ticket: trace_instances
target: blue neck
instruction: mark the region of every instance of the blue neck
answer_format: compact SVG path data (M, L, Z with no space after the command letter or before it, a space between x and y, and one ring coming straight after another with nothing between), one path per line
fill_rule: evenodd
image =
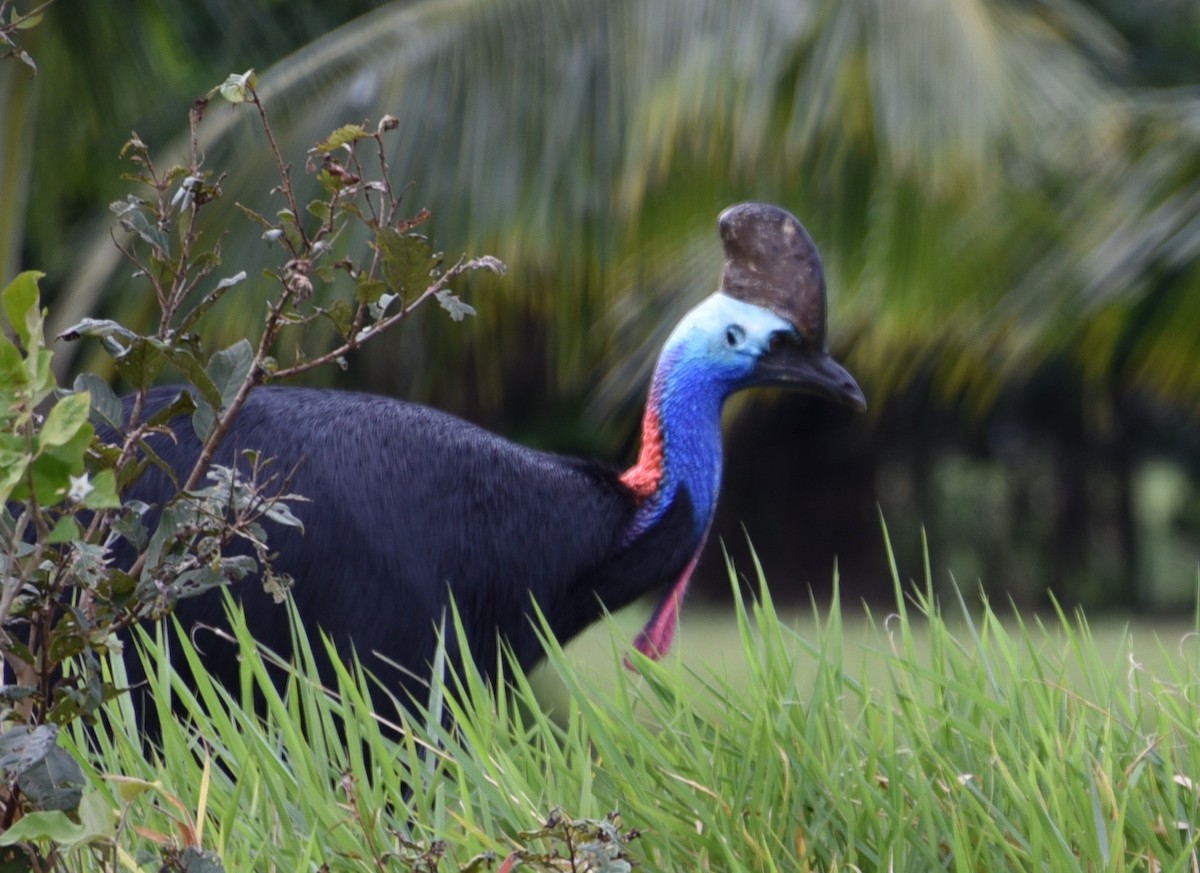
M691 515L691 557L635 641L636 648L653 659L668 651L677 628L679 609L715 513L722 471L721 413L726 397L739 390L768 380L759 375L759 363L781 334L795 333L789 322L765 308L716 292L688 313L668 338L654 375L643 424L642 445L638 462L620 477L638 507L623 537L626 546L654 528L685 491Z
M729 387L711 377L703 360L687 355L686 347L678 346L663 353L652 384L643 437L644 447L656 439L660 441L661 455L656 464L657 482L653 492L646 495L631 525L627 539L633 539L658 521L677 496L680 486L685 488L691 503L694 535L699 539L704 535L714 514L720 486L723 458L721 412ZM649 432L651 427L657 427L657 434Z
M660 373L663 383L660 395L659 413L664 443L664 486L672 492L680 485L685 486L692 504L696 535L700 536L706 531L715 512L723 466L723 445L721 427L721 413L728 391L726 386L709 378L704 361L683 357L670 371Z
M769 311L720 293L710 296L686 315L668 338L655 371L643 425L642 448L638 463L621 476L638 501L638 509L625 537L628 543L654 525L672 504L682 487L690 498L697 544L704 537L715 511L722 470L721 410L728 395L756 383L755 364L774 332L793 330L788 323Z

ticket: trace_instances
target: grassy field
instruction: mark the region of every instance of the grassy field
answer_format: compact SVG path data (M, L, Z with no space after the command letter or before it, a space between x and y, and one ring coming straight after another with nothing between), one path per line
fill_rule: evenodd
M768 600L724 612L690 609L676 655L657 665L634 655L636 671L620 666L630 637L644 616L624 615L563 651L548 640L548 663L534 679L508 674L510 693L496 696L472 672L436 693L426 714L392 716L405 733L396 745L368 715L364 685L346 672L333 698L317 688L304 664L282 695L265 683L262 662L248 655L244 674L267 698L265 718L254 717L202 675L185 688L157 654L155 679L165 724L161 753L149 756L128 710L114 703L106 730L73 737L91 780L78 824L56 819L55 839L71 869L525 871L726 871L1131 870L1191 872L1200 868L1200 643L1191 624L1147 625L1052 616L1039 620L927 603L918 593L889 616L778 616ZM182 700L188 721L171 720L166 689Z
M1087 621L1088 635L1105 670L1113 674L1138 672L1159 677L1185 668L1188 661L1194 662L1200 640L1194 639L1197 623L1193 616L1147 618L1110 615ZM702 678L715 675L735 685L750 678L734 605L724 608L709 604L690 604L683 609L679 639L668 660L689 683L702 684ZM871 613L863 604L846 605L840 616L841 661L845 671L872 688L888 687L890 664L895 655L896 635L888 614ZM653 607L648 603L635 606L590 629L564 648L569 667L600 690L615 684L614 648L628 647ZM814 643L821 634L823 606L816 609L780 609L779 620L789 631L790 646L797 663L797 690L801 693L810 688L823 668ZM1034 617L1000 613L1001 624L1011 632L1019 629L1021 621L1031 622L1036 648L1027 654L1031 661L1051 658L1070 662L1074 639L1055 614ZM562 705L566 691L554 668L548 666L533 673L532 682L548 706ZM930 627L920 614L909 625L919 664L928 664ZM960 613L941 617L946 632L953 638L969 637L970 629ZM1067 674L1076 677L1077 664Z

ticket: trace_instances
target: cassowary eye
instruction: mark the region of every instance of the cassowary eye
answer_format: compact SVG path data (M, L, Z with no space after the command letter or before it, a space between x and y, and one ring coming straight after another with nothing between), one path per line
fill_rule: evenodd
M776 332L771 334L768 340L767 351L770 353L778 352L785 342L783 334L779 332Z

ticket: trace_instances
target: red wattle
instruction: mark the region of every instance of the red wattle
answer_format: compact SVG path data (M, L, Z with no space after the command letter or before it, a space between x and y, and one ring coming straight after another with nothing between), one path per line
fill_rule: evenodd
M687 588L703 547L703 539L695 555L689 562L680 576L656 608L643 629L634 640L634 647L645 656L657 661L667 654L673 643L678 627L680 609ZM625 666L630 669L635 669L629 660L625 658Z
M654 494L658 489L664 473L663 456L665 451L657 411L652 403L647 408L643 423L642 443L637 463L622 473L619 480L634 493L640 501Z

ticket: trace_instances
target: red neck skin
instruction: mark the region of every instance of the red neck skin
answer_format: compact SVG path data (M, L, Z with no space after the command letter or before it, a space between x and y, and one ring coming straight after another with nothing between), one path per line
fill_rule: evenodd
M634 648L652 660L660 660L671 648L678 628L680 611L687 588L700 556L708 531L700 542L694 555L634 640ZM627 668L634 669L632 664L626 657L625 664Z
M662 433L655 405L648 404L643 421L642 442L637 463L621 474L620 481L633 492L639 504L657 492L664 476L664 449Z
M654 504L664 502L663 483L665 474L664 453L665 445L656 404L653 397L647 406L643 422L642 443L637 462L620 476L620 481L633 493L641 511L631 527L628 535L635 537L651 524L663 508ZM665 656L672 646L678 627L680 611L687 588L702 551L708 532L706 527L697 544L694 555L654 611L641 632L635 638L634 647L645 656L656 661ZM627 657L624 662L627 668L635 669L632 663Z

